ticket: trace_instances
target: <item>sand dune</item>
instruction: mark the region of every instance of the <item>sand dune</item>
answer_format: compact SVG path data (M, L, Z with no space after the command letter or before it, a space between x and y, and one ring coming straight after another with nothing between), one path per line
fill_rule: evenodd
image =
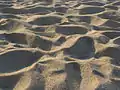
M120 50L120 4L120 0L1 0L0 3L0 90L120 90L120 54L119 56Z

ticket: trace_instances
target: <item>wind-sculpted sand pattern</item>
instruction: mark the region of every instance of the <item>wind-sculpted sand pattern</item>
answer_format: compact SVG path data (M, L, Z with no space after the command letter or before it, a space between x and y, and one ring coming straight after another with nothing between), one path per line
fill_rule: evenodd
M0 0L0 90L120 90L120 0Z

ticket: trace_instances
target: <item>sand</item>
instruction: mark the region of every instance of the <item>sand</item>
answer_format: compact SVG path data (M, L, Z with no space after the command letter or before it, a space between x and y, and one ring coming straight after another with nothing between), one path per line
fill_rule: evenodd
M120 90L120 45L120 0L0 0L0 90Z

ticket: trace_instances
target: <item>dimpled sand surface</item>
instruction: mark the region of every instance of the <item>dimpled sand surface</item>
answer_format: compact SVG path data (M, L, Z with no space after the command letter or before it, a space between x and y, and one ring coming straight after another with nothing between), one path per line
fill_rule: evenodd
M120 90L120 0L0 0L0 90Z

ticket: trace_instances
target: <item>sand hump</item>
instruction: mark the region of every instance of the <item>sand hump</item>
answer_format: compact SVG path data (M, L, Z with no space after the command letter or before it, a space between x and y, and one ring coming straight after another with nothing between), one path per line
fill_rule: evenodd
M39 57L36 53L34 56L34 53L28 51L22 50L12 50L14 51L9 51L2 54L1 55L0 59L1 57L1 62L0 60L1 64L0 67L1 65L0 73L8 73L16 71L21 69L25 67L27 67L31 65L36 62L36 61ZM8 65L7 66L4 64L8 63ZM13 57L11 56L16 55Z
M80 34L84 34L88 32L86 31L88 31L86 27L81 25L82 26L76 25L59 25L61 26L57 26L56 31L58 33L64 34L67 35Z
M94 44L93 40L89 37L82 37L75 42L77 43L74 43L74 45L68 49L65 50L66 53L70 54L70 56L75 57L82 59L86 58L93 57L93 55L95 51ZM79 49L78 50L78 48L79 48Z
M0 0L0 90L120 90L120 28L120 0Z

